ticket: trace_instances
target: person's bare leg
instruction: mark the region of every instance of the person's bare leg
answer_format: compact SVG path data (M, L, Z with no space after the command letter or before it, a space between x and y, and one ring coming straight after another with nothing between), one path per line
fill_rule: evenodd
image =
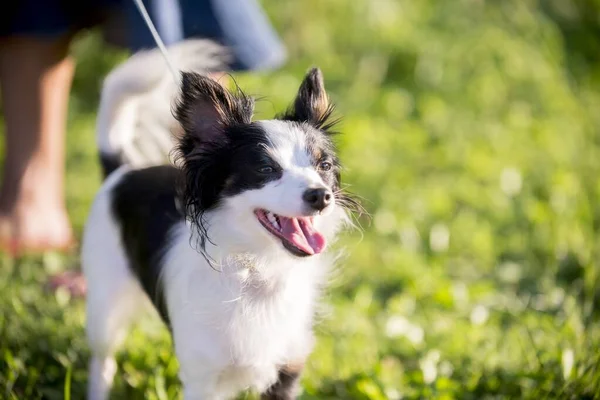
M64 192L65 158L65 129L69 95L74 69L74 62L68 55L69 37L53 40L20 37L0 40L0 79L6 131L6 148L0 193L0 247L13 253L32 252L68 248L72 243L72 233L66 210Z

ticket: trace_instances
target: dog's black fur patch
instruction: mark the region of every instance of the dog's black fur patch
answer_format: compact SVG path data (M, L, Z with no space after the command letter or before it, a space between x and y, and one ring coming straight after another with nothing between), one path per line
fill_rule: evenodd
M222 138L220 143L202 144L189 143L193 148L179 150L188 154L183 163L186 172L185 189L181 194L186 204L196 210L210 210L217 206L220 199L224 196L232 196L251 189L259 189L269 182L281 178L283 169L272 158L267 151L268 141L266 134L262 128L256 122L244 126L237 125L224 129L221 134ZM264 167L269 167L272 171L265 171Z
M116 154L100 153L100 160L104 179L108 177L111 173L120 167L123 163L120 155Z
M229 144L222 158L226 164L228 172L228 177L223 188L222 196L232 196L251 189L259 189L271 181L282 178L283 171L277 162L268 153L269 142L265 132L256 122L243 127L232 127L226 131Z
M180 188L180 196L183 202L183 209L188 219L199 234L201 247L207 236L204 218L204 213L216 206L230 174L229 168L223 168L231 158L222 159L223 155L228 155L229 146L231 142L229 132L239 132L242 128L249 131L249 137L260 136L261 132L257 129L249 129L254 108L254 101L240 90L234 95L212 79L196 73L183 72L182 77L182 84L179 98L173 114L184 130L184 134L175 150L175 158L185 177Z
M127 172L112 191L112 210L115 218L121 229L121 237L128 259L130 268L157 309L164 322L169 326L169 319L160 278L161 269L163 265L161 261L162 253L169 247L164 245L169 243L169 234L172 227L183 220L183 215L176 207L176 184L180 171L170 166L158 166Z

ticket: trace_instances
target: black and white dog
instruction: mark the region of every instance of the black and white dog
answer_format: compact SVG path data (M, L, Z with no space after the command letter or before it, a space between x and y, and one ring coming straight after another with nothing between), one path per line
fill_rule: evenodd
M87 305L87 332L92 354L88 388L90 399L107 399L116 369L114 355L131 324L150 300L172 333L185 400L227 399L248 388L261 392L264 399L295 399L299 375L313 345L312 325L319 293L334 258L325 249L349 221L348 212L356 203L341 190L340 165L331 136L331 111L320 70L314 69L307 73L291 108L275 120L252 121L254 101L239 91L234 94L209 78L197 73L183 73L174 115L183 130L175 146L176 165L135 168L125 164L109 174L95 200L83 235L82 262L88 284Z

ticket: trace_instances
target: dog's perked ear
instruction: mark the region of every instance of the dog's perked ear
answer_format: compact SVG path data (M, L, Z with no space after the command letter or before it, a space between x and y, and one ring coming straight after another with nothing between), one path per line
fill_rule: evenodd
M184 131L174 152L175 162L182 171L182 181L178 187L179 195L182 199L183 209L186 216L200 233L201 238L207 236L202 213L216 204L228 174L227 159L224 155L227 148L229 138L227 132L229 128L251 123L254 106L253 99L244 95L240 90L234 95L214 80L196 73L183 72L180 93L174 113L175 117Z
M321 120L326 113L329 107L329 100L326 92L322 72L317 68L313 68L306 75L300 87L296 98L294 102L294 110L298 119L314 124Z
M312 68L306 75L300 87L292 107L280 118L282 119L308 123L319 129L328 130L333 124L329 120L333 111L333 106L330 102L326 92L322 72L317 68Z
M188 72L183 72L182 76L180 96L175 111L175 116L189 138L200 143L220 142L225 127L243 124L250 124L254 109L254 102L252 98L246 96L241 92L233 94L213 79L196 73Z

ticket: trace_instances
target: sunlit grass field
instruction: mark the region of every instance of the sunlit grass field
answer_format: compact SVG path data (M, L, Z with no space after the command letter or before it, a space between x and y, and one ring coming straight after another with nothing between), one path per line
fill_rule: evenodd
M360 218L363 231L348 232L340 243L346 256L333 276L323 304L326 311L316 326L318 343L304 373L302 399L472 399L505 398L600 399L599 257L600 253L600 112L598 23L589 14L600 10L592 1L504 1L308 0L294 2L262 1L289 50L289 63L278 72L234 75L243 90L261 97L255 118L268 118L288 105L307 67L321 66L331 96L343 118L337 140L346 169L343 178L372 216ZM70 298L66 292L49 293L44 287L49 273L78 267L77 255L48 255L0 262L0 399L82 399L85 392L88 350L84 341L84 302ZM100 79L123 54L101 47L98 37L83 35L73 50L80 60L71 103L68 137L68 208L76 229L80 233L91 201L101 181L94 137L95 112ZM177 367L168 333L157 320L149 317L133 331L120 355L114 399L180 399Z

